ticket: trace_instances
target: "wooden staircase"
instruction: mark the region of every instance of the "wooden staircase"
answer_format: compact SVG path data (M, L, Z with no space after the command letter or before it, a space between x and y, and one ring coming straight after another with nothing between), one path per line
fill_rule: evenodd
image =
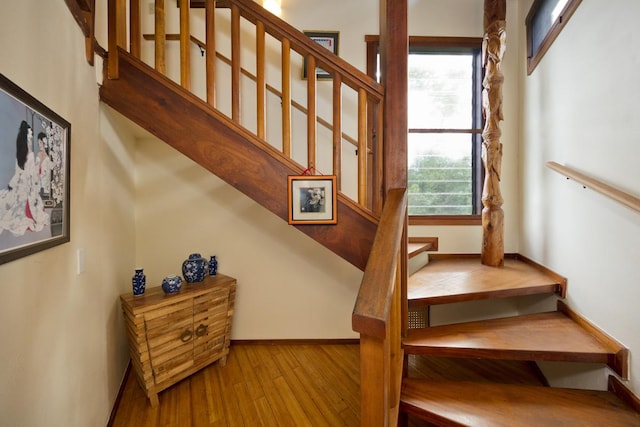
M129 41L125 36L127 10L123 0L109 0L110 43L105 62L104 79L100 89L100 99L118 112L213 173L284 220L288 220L288 175L317 174L320 154L333 159L324 174L337 176L337 225L295 225L298 229L360 269L365 267L375 234L381 209L382 131L382 104L384 97L383 87L364 73L311 40L301 32L269 13L252 0L207 1L214 6L207 10L206 30L207 42L196 41L206 55L206 100L191 92L189 52L194 39L165 33L164 0L160 2L162 13L155 13L156 27L164 30L154 35L155 63L153 67L140 59L142 38L139 0L130 2L130 22ZM304 111L307 142L301 144L293 139L292 107L301 105L292 96L292 75L299 75L293 57L306 60L311 70L320 67L331 75L333 81L327 94L321 91L314 72L306 78L306 107ZM281 106L274 111L268 110L267 92L274 89L266 82L266 42L280 44L282 66L280 91L275 94ZM342 144L355 144L358 170L356 175L357 197L349 197L342 192ZM215 50L215 12L231 22L231 59L222 56ZM166 40L179 40L181 56L179 83L167 77L165 60ZM255 44L248 47L256 57L254 76L241 66L241 30L249 26L255 29ZM218 108L215 93L230 82L214 82L223 69L230 74L231 110L228 115ZM180 35L190 35L188 1L180 5ZM328 99L334 114L330 123L318 114L317 106L320 96ZM258 101L255 121L242 115L241 101L252 98ZM267 116L271 121L280 120L281 133L278 140L267 140ZM343 122L352 124L347 120L356 121L358 137L354 139L342 132ZM348 94L356 98L356 111L345 110L342 100ZM320 138L317 124L323 124L331 134L329 140ZM306 163L301 163L292 156L294 149L306 152ZM241 92L241 83L246 76L250 76L252 90ZM205 2L194 2L202 7Z
M456 426L640 426L640 401L626 390L618 378L610 375L608 391L583 390L547 387L543 380L539 385L513 383L519 372L509 372L510 379L499 382L478 381L476 377L464 380L405 378L402 385L400 410L432 425ZM557 311L494 318L410 329L403 343L405 354L435 357L442 363L443 358L472 359L478 364L491 361L551 361L592 363L606 365L622 379L628 378L628 350L571 310L563 301L559 300ZM504 269L482 266L478 257L445 257L432 257L429 263L410 278L408 288L410 310L420 310L433 305L494 298L556 293L561 298L566 294L566 280L520 257L506 258Z
M120 48L116 53L119 57L120 75L119 79L106 79L100 88L100 97L103 102L227 182L284 220L288 219L287 194L287 176L300 174L302 167L284 156L269 145L191 93ZM364 269L376 229L377 220L372 214L340 194L338 200L338 214L341 220L335 225L296 226L297 228L356 266Z
M102 101L229 183L286 221L288 214L286 177L316 166L317 146L316 78L312 72L307 80L307 163L301 164L291 159L290 99L290 50L306 59L311 70L318 66L332 74L333 112L332 133L333 153L340 153L343 136L341 126L341 93L343 83L357 94L358 197L355 201L340 193L338 199L338 224L296 227L365 272L352 318L353 329L361 335L361 426L396 425L399 411L432 425L455 426L593 426L640 425L640 404L614 375L609 379L609 391L569 390L528 383L479 381L476 377L448 379L446 375L436 380L402 376L404 357L475 361L474 370L491 371L497 362L517 362L512 375L517 377L519 366L531 370L531 361L585 362L608 365L620 378L628 378L628 351L559 301L557 311L433 326L427 320L421 329L411 329L401 343L406 301L410 310L426 312L435 305L542 294L566 296L566 280L520 257L506 259L504 268L483 267L478 257L436 258L407 281L406 253L422 253L421 248L407 247L406 228L406 189L385 182L384 172L407 160L382 145L384 90L362 73L305 38L286 23L264 12L251 0L206 1L230 9L232 47L231 78L232 115L226 116L216 109L208 86L206 101L190 93L188 79L177 83L139 59L141 33L132 20L129 43L124 39L124 0L109 0L110 38L104 81L99 92ZM283 135L282 148L265 140L265 98L264 51L265 33L282 43L282 99ZM240 19L255 25L257 45L256 97L258 104L256 132L249 131L239 116L241 65L232 58L240 58ZM155 35L156 50L163 49L167 34ZM188 52L189 37L180 37L181 51ZM340 174L340 155L333 159L334 174ZM181 33L189 35L188 26L181 22ZM182 63L182 75L189 75ZM207 68L208 80L214 68ZM446 363L437 368L446 372ZM214 44L212 39L200 47ZM392 166L383 165L384 157Z

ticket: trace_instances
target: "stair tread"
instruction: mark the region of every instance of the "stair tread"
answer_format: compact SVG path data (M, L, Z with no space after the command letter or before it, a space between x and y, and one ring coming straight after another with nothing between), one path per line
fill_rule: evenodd
M515 360L578 361L584 362L616 364L618 359L617 355L625 349L615 343L602 341L562 312L549 312L494 319L408 330L407 336L403 341L405 352L409 354L427 354L435 356L501 358Z
M450 303L473 300L545 293L558 293L564 297L566 285L565 279L553 273L541 269L521 259L511 258L505 258L503 267L499 268L481 265L479 257L450 257L440 258L432 256L428 264L410 276L408 280L408 293L409 307Z
M436 425L459 426L490 427L505 426L582 426L640 426L640 415L611 392L545 387L532 385L441 381L425 380L409 378L403 381L400 409Z
M413 258L421 253L426 252L432 249L434 243L428 242L409 242L407 246L408 254L408 258Z

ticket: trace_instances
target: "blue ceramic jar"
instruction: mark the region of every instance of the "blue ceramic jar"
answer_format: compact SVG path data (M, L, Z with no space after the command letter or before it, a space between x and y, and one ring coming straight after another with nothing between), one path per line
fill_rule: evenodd
M144 294L146 285L146 277L144 274L143 269L137 268L132 278L132 287L134 296L139 296Z
M170 294L178 292L180 290L182 283L182 278L178 276L174 275L169 275L163 279L162 284L162 288L165 293Z
M189 255L188 259L183 262L182 267L182 272L185 279L187 283L194 283L203 281L207 272L207 263L206 259L202 257L200 253L194 253Z
M208 266L209 275L213 276L217 274L218 262L215 255L214 255L210 257L210 258Z

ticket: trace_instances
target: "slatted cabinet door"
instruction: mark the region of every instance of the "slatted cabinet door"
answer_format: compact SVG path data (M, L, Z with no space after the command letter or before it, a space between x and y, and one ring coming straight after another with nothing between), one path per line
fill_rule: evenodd
M181 372L186 370L193 366L193 340L194 336L193 305L193 299L187 299L145 314L146 337L149 349L152 369L156 384L161 383Z
M226 365L226 358L228 354L230 336L231 324L230 320L233 313L233 306L235 294L235 285L231 285L231 289L221 288L197 297L193 299L194 304L193 313L195 331L194 348L194 359L198 364L203 360L209 359L213 357L220 360L222 366Z

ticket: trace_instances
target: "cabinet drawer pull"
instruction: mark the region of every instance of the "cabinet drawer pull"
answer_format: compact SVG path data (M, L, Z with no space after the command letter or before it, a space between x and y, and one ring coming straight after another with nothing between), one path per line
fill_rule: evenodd
M186 342L190 341L193 335L192 331L191 331L188 329L186 329L182 334L180 338L182 342L186 343Z
M196 332L196 334L199 338L207 333L208 326L203 324L201 324L197 327Z

